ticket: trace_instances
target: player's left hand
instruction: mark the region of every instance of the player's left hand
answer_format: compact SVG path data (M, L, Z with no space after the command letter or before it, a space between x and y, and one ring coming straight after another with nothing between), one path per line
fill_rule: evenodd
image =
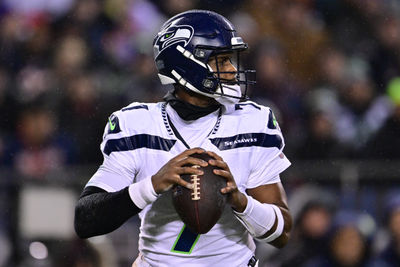
M214 169L214 173L226 179L227 181L227 186L221 189L221 194L228 194L228 202L232 208L239 212L243 212L245 210L247 203L247 198L243 193L239 191L233 176L231 172L227 163L220 156L215 153L211 151L207 151L207 155L208 154L215 159L213 160L209 160L209 164L213 166L220 168L218 169Z

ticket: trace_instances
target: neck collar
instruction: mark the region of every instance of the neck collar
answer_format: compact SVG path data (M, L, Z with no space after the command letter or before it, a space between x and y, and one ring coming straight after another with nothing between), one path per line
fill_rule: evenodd
M182 119L187 121L192 120L197 120L197 119L205 116L215 111L221 107L221 105L219 104L212 105L207 107L201 107L193 105L177 98L174 93L173 91L169 91L165 97L163 98L178 114Z

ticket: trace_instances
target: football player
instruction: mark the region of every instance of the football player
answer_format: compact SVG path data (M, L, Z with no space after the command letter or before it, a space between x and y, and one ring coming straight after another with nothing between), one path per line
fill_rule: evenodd
M253 238L280 248L287 243L291 226L291 217L288 210L285 193L280 180L280 174L291 164L283 153L284 141L277 121L269 108L247 100L246 92L254 71L240 69L240 54L248 48L231 23L224 17L211 11L191 10L174 16L164 24L154 41L155 62L161 82L165 84L174 84L174 90L168 93L161 103L133 103L112 114L106 126L101 148L104 158L104 162L86 185L77 204L75 214L75 228L78 235L82 238L105 234L115 230L131 217L138 214L141 220L139 240L139 256L133 266L258 266L254 256L255 244ZM213 171L227 180L226 186L220 192L228 195L228 204L216 225L208 233L199 235L186 228L173 207L171 199L171 187L177 184L191 189L192 185L181 178L181 174L202 175L202 170L187 165L209 165L220 167ZM207 162L191 156L205 151L215 159Z

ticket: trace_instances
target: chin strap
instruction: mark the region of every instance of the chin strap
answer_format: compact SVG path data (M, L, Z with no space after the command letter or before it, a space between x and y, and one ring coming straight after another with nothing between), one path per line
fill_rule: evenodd
M232 113L235 109L235 105L239 103L241 95L241 90L240 85L231 85L221 84L221 87L216 91L227 95L223 95L215 97L215 100L221 104L225 109L225 114L227 114Z

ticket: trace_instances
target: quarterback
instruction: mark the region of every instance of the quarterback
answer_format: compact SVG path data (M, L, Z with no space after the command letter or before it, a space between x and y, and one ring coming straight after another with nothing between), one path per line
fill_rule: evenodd
M277 122L270 108L248 101L246 94L248 85L252 84L253 71L240 69L240 54L248 48L231 23L224 17L211 11L191 10L174 16L165 23L155 38L153 42L155 61L161 83L174 85L174 90L168 93L161 103L133 103L112 114L109 118L100 147L104 157L103 163L87 183L76 206L75 215L75 229L79 237L85 238L108 233L116 229L137 213L141 220L139 240L139 256L132 266L257 266L254 239L280 248L287 243L292 223L286 200L286 196L280 180L280 174L291 164L283 153L284 140ZM221 194L227 194L228 201L220 219L208 233L199 235L186 228L173 207L170 188L177 184L192 189L193 185L180 178L181 174L202 175L202 170L191 166L198 165L205 167L209 164L218 167L214 172L226 180L226 187L221 189ZM207 162L190 155L207 152L213 159Z

